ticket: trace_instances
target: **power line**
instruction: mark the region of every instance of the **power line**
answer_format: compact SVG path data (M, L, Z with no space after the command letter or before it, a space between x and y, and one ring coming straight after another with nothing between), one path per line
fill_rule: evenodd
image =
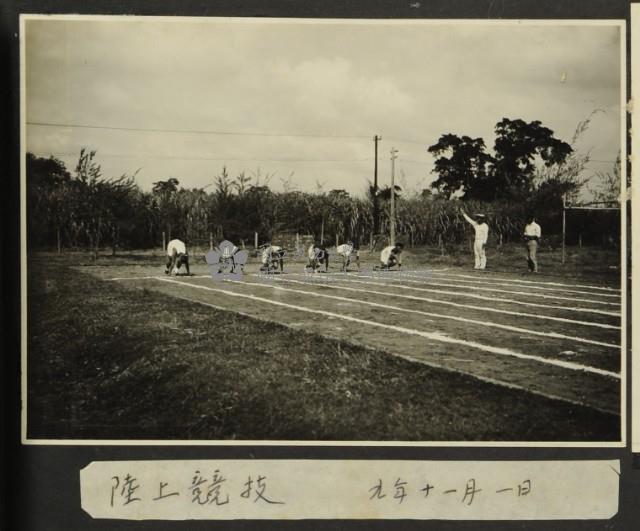
M420 142L415 140L403 139L395 137L387 137L390 139L400 143L406 143L419 145L424 146L428 145L427 144L427 142Z
M312 138L362 139L369 139L369 136L359 135L327 135L311 133L279 133L226 131L206 130L184 129L171 129L114 126L103 126L87 124L82 124L26 121L26 124L34 126L91 129L120 131L139 132L170 133L233 136L287 137ZM420 142L415 140L396 138L398 137L387 137L398 142L425 146L427 142ZM618 160L605 160L591 159L589 162L613 164ZM220 160L222 159L196 158L192 158L195 160ZM406 160L403 162L419 163L423 162ZM179 158L191 159L191 157L174 157ZM253 159L233 159L236 160L255 160ZM288 161L288 159L273 161ZM372 160L371 158L358 160Z
M207 130L185 129L170 129L115 126L107 126L88 124L62 123L35 121L26 121L27 125L46 127L79 128L106 130L141 132L173 133L184 134L192 134L242 136L286 137L330 138L353 139L368 139L368 136L360 135L328 135L312 133L279 133L228 131ZM424 145L427 143L413 140L389 137L402 143L408 143L420 145Z
M398 159L398 161L401 165L403 163L422 164L427 165L431 163L428 161L419 161L407 159Z
M146 158L164 160L184 160L205 161L228 162L271 162L320 163L343 163L366 162L374 160L374 157L367 157L351 159L320 159L288 158L224 157L177 156L145 154L126 154L104 153L99 152L99 157L106 158L141 159ZM422 161L398 158L398 164L415 164L427 166L434 164L430 161ZM39 156L55 155L57 156L74 157L78 156L78 152L40 152ZM449 165L448 168L467 169L465 166ZM593 162L610 162L608 161L590 161Z
M138 159L151 158L149 159L172 160L214 161L217 162L267 162L290 163L352 163L367 162L375 159L373 157L369 157L354 159L315 159L293 158L283 158L279 159L269 158L254 158L220 157L198 157L176 156L167 156L146 154L138 155L100 153L98 157L107 158ZM38 156L43 156L52 155L68 157L76 157L79 153L55 152L40 152ZM400 165L407 163L428 166L430 161L419 161L403 159L397 159ZM459 169L466 169L466 168L454 166ZM591 175L587 180L589 180L595 176Z
M283 137L322 138L357 139L370 138L365 136L345 135L328 135L297 133L274 133L202 130L143 128L134 127L102 126L86 124L65 124L49 122L40 122L26 121L28 125L47 127L82 128L117 131L175 133L190 134L242 136ZM293 158L276 159L266 158L242 158L169 156L145 154L141 155L111 154L101 153L100 157L111 158L147 158L171 160L185 160L258 162L321 162L338 163L361 162L373 160L369 157L356 159L315 159ZM412 164L429 165L431 161L420 161L405 159L400 162ZM403 143L424 145L424 143L413 140L392 138ZM605 163L612 163L617 162L593 159L588 162ZM58 153L53 154L64 156L75 156L75 153ZM450 165L449 167L459 167Z
M399 159L399 162L403 162L419 164L429 164L429 161L419 161L407 159ZM617 161L611 160L613 161L601 160L592 160L587 161L587 165L592 162L601 163L614 163ZM463 169L467 169L467 167L465 166L451 164L447 164L447 168Z
M286 158L282 159L262 158L246 158L224 157L192 157L172 156L152 155L148 154L134 155L119 154L99 153L99 157L110 158L129 158L136 159L145 158L171 160L191 160L214 161L238 161L243 162L247 161L262 162L353 162L365 162L374 159L369 157L358 159L300 159ZM65 156L78 156L77 152L72 153L60 152L51 152L50 155ZM42 152L40 156L45 156Z
M224 131L187 129L170 129L112 126L104 126L85 124L74 124L70 123L66 124L47 122L38 122L26 121L27 125L46 127L77 128L139 132L170 133L187 134L217 135L236 136L250 136L273 137L294 137L356 139L369 139L369 136L351 135L328 135L300 133L276 133L254 132Z

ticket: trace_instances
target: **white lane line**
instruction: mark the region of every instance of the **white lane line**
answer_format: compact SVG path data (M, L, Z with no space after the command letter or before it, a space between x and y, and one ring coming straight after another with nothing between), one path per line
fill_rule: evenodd
M576 302L597 304L611 306L620 306L620 303L609 302L605 301L560 296L526 292L505 290L493 288L486 288L475 286L472 287L464 286L465 288L482 291L520 295L531 297L537 297L545 299L549 299ZM419 284L426 284L435 286L459 288L463 286L457 284L453 284L434 282L430 280L410 280L413 278L423 278L415 275L403 274L402 278L391 278L390 281L395 282L405 282ZM380 278L375 276L359 274L358 278ZM340 273L329 273L335 275Z
M616 317L620 317L620 313L611 311L588 308L560 306L529 302L520 301L512 299L507 299L462 292L406 286L399 284L391 284L387 282L374 282L370 280L357 280L353 277L343 278L345 275L331 276L333 274L327 274L330 278L334 278L334 281L364 284L370 284L389 288L390 287L408 290L456 296L469 298L478 299L486 303L490 301L533 307L583 313L591 313ZM364 277L360 276L359 278L379 278L377 277ZM560 321L565 319L556 318ZM437 300L433 302L442 302Z
M446 319L488 327L497 328L514 332L547 337L601 346L616 349L620 349L620 345L578 337L566 335L554 332L546 332L496 323L488 321L483 321L422 311L357 299L302 290L283 287L261 282L247 282L228 280L229 282L251 286L260 286L283 291L348 302L367 305L382 308L388 310L393 310L427 316L437 318ZM379 292L354 288L333 286L333 288L360 293L373 293L387 296L384 292ZM285 279L281 279L282 282L290 282L310 286L310 284L299 281Z
M554 394L548 393L538 390L529 388L516 384L480 375L474 374L458 368L452 367L445 367L440 364L406 354L383 351L384 352L406 360L413 363L418 363L425 366L439 370L443 370L475 379L490 384L531 394L553 400L569 403L583 407L587 407L603 413L610 414L619 415L619 411L614 408L610 409L601 408L595 405ZM205 306L226 312L230 311L228 308L188 297L172 294L172 297L189 302ZM263 322L274 323L272 320L260 317L233 309L233 313ZM297 331L300 329L289 323L276 323L282 326ZM372 350L379 351L368 346L364 344L364 348ZM204 278L204 276L199 276L196 278Z
M508 287L517 287L554 292L560 292L580 294L619 299L621 295L618 293L599 293L591 291L576 290L558 287L530 286L519 286L504 282L497 282L478 280L465 280L457 278L446 278L449 277L454 277L454 275L439 275L438 278L443 278L444 281L464 283L475 285L492 285ZM425 275L413 275L412 278L421 278L426 280L429 277Z
M619 330L619 326L605 324L601 323L549 316L497 309L472 305L468 305L435 299L392 293L386 293L370 290L358 290L360 291L414 300L423 301L459 307L517 316L522 316L546 320L550 320L595 327ZM616 316L620 314L601 310L587 309L582 309L570 307L554 306L501 299L492 298L491 300L499 302L506 302L531 306L571 311L593 313ZM139 277L119 277L102 279L108 281L149 280L156 280L158 276L141 276ZM355 280L352 275L347 278L340 279L341 282L349 282L363 284L372 284L385 287L389 287L389 284ZM265 278L291 282L297 281L275 275L267 277L259 274L251 274L257 278ZM456 292L449 292L438 290L421 290L417 288L408 288L423 291L461 295ZM193 275L187 278L210 278L210 275ZM471 297L487 301L486 297L463 294ZM306 277L309 275L292 273L287 276L302 276ZM314 281L304 285L322 285ZM334 285L321 284L325 287L338 287Z
M561 283L557 282L551 282L533 281L521 279L513 279L502 277L496 277L492 275L487 275L487 278L506 282L528 284L536 285L569 287L576 288L581 288L616 292L620 292L620 288L615 288L600 286ZM478 275L470 275L450 273L446 273L447 276L453 276L463 278L477 279ZM432 271L437 274L437 269Z
M365 325L391 330L409 335L423 337L430 340L472 348L485 352L530 361L534 361L542 364L559 367L565 369L584 372L617 379L621 378L619 373L567 361L545 358L540 356L524 354L505 348L491 346L472 341L456 339L437 332L429 332L357 318L352 316L290 304L249 294L244 294L218 288L214 288L168 278L156 277L156 280L169 283L222 294L237 298L241 298L287 308L295 310L334 318Z
M138 280L147 280L152 279L152 280L157 278L157 276L139 276L135 277L124 277L106 278L102 280L111 281L119 281Z
M316 285L329 288L338 289L346 289L385 296L386 297L393 297L439 304L468 309L479 310L485 312L489 312L537 319L548 320L614 330L620 330L620 326L612 325L601 323L564 318L499 309L489 307L479 306L457 303L450 301L446 301L424 297L372 290L348 288L346 286L333 284L323 284L315 282L304 282L286 278L282 278L278 281L297 283L312 286ZM366 284L368 282L358 282Z
M118 281L141 280L155 280L158 278L156 274L155 276L145 276L127 277L123 277L105 278L102 280L109 281ZM183 276L181 275L175 278L211 278L211 275L197 275L193 274L189 276Z

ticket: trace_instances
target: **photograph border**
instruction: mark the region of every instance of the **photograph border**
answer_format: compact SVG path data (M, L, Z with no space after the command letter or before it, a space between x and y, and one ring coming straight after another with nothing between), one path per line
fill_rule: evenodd
M27 435L27 417L28 413L27 392L27 359L28 343L27 320L27 282L26 203L26 103L25 54L26 42L25 25L28 20L97 20L138 21L143 20L200 21L211 19L233 22L264 24L274 23L327 24L412 24L429 26L454 24L473 25L544 26L548 25L585 26L614 26L620 29L620 99L621 125L620 138L621 160L627 161L627 71L629 58L627 54L627 21L623 19L425 19L357 19L257 17L191 16L71 15L52 15L20 14L20 196L21 212L20 229L22 274L21 279L21 396L22 400L21 421L21 440L24 445L79 446L107 445L112 446L289 446L406 447L522 447L622 448L627 445L627 388L628 384L627 365L629 361L627 344L628 332L628 292L626 288L628 248L627 235L627 201L621 201L621 240L620 251L621 295L621 347L620 440L612 442L596 441L592 442L484 441L324 441L266 440L180 440L129 439L123 440L99 439L30 439ZM621 164L621 179L623 188L627 178L627 164Z
M640 199L638 195L638 185L640 177L637 156L640 152L640 106L636 99L640 93L640 55L635 56L633 52L640 54L640 3L632 3L630 7L630 36L631 40L630 53L631 86L629 98L629 111L631 115L631 127L629 131L631 139L631 153L628 158L631 168L631 188L625 191L624 203L631 201L631 224L632 241L629 250L632 265L630 273L631 293L636 292L636 296L631 298L631 304L628 310L632 320L637 320L640 315L640 300L637 295L639 291L640 275L640 210ZM640 351L636 345L640 345L640 327L631 327L631 346L636 348L628 348L631 366L631 450L635 453L640 453Z

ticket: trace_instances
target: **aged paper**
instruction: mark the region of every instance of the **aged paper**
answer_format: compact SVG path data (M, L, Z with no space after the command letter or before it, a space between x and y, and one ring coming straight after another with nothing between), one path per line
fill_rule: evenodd
M75 167L76 156L88 149L105 158L96 166L110 176L127 174L130 162L123 168L113 161L137 161L131 168L144 167L144 172L135 174L142 188L137 191L151 198L153 187L164 174L178 175L187 188L194 186L205 195L212 185L210 168L228 162L241 162L246 166L259 162L286 163L287 172L297 170L300 181L282 183L282 198L293 184L312 198L318 182L312 174L294 164L356 164L360 169L337 174L331 186L335 191L358 194L376 166L378 154L371 158L372 140L381 141L380 132L389 146L403 146L396 162L400 178L405 162L407 173L411 165L416 186L431 185L423 179L425 173L430 174L433 161L426 147L456 124L450 121L455 115L468 122L459 125L460 134L470 131L481 121L485 130L473 134L482 134L489 140L493 134L492 124L503 116L541 118L569 140L577 121L594 116L607 121L593 143L609 145L602 155L589 152L595 166L588 171L595 173L613 163L618 147L621 159L626 160L626 130L624 126L626 93L626 26L622 20L397 20L245 19L160 17L107 17L22 15L21 20L21 146L23 158L31 155L46 162L49 157L61 157L57 162L70 169ZM123 372L129 364L115 363L112 357L106 357L106 364L91 362L92 357L80 356L79 368L86 361L109 374L107 378L96 378L90 393L99 401L107 397L121 397L137 388L127 380L134 375L139 381L155 382L148 387L156 397L144 396L145 410L170 417L169 422L155 422L151 425L172 425L174 432L141 430L137 413L128 413L125 417L111 418L112 407L100 412L84 395L66 400L60 408L45 399L49 382L65 382L64 390L72 394L90 379L87 375L76 375L77 367L63 370L61 360L71 360L72 341L60 345L38 344L36 338L50 339L51 334L43 314L44 305L31 295L56 290L57 283L42 274L43 289L28 294L26 274L22 278L22 363L22 439L25 444L158 444L223 445L232 444L338 445L495 446L598 446L623 447L626 443L626 335L624 318L628 294L612 286L568 282L556 283L551 274L563 273L546 258L550 277L541 276L541 280L522 279L524 260L515 268L509 265L480 280L458 265L450 269L430 262L437 254L424 249L425 265L416 260L412 270L404 263L406 278L390 276L390 282L402 281L398 288L403 293L394 293L372 275L377 263L377 250L368 254L369 263L363 259L363 273L352 271L349 277L323 276L332 286L314 284L303 273L303 254L292 260L289 278L259 275L257 225L248 232L255 244L256 259L247 269L246 282L226 283L223 289L210 285L204 254L213 244L213 233L202 225L202 247L193 246L194 277L190 280L163 278L164 241L158 231L132 244L117 268L110 255L99 258L96 245L95 264L81 264L71 251L78 246L88 252L88 241L101 241L89 232L74 240L66 231L102 225L101 216L93 223L76 221L75 212L84 201L68 201L68 219L56 233L51 224L42 218L42 232L48 234L47 245L57 242L56 259L66 259L73 272L94 275L93 287L122 286L134 294L136 289L151 290L154 294L200 305L193 315L220 310L251 318L260 323L267 321L294 332L307 329L322 337L380 350L422 366L445 371L481 383L466 387L506 401L507 407L496 406L495 410L513 412L508 422L493 413L492 399L482 399L477 411L462 410L451 413L448 404L441 404L444 411L433 414L443 422L451 414L455 419L455 427L438 430L427 424L422 431L409 421L411 429L404 433L391 425L388 433L365 429L369 415L363 415L363 428L333 432L323 440L318 440L305 429L291 430L282 435L275 429L268 433L256 432L250 423L239 437L224 421L208 430L195 429L188 437L189 430L177 429L175 419L188 419L187 427L197 426L209 414L195 415L192 410L172 414L149 403L169 396L171 404L180 402L171 398L176 389L165 388L144 372ZM50 210L33 208L27 213L27 196L35 187L36 179L29 177L24 163L22 173L22 262L25 271L34 272L41 257L47 265L54 256L41 253L38 241L27 250L27 221L40 212L63 212L56 205L57 192L46 196L52 201ZM190 67L191 77L185 76L181 83L189 87L189 113L184 113L182 96L171 105L164 100L166 61L169 56ZM471 42L489 42L494 43L485 51L475 50L484 61L483 76L491 80L491 90L478 90L478 75L465 84L451 65L472 63L467 57ZM183 336L190 349L202 334L193 330L188 319L178 324L161 322L152 311L141 320L149 319L141 334L152 334L150 345L161 346L156 329ZM314 146L311 152L274 160L272 143L290 137L305 145L315 139L335 143L329 152L319 157ZM231 89L213 99L211 91L231 83L212 83L202 74L216 72L219 66L240 74L238 87L249 90L248 96ZM289 104L266 112L274 102L292 102L292 96L282 97L282 87L252 89L252 79L284 81L310 115L293 111ZM356 109L364 93L375 96L362 116L349 118L339 106L329 113L317 109L318 101L325 100ZM271 66L278 75L259 74L265 62L261 54L267 49L262 34L269 35L280 51L279 62ZM395 85L384 83L372 91L370 82L359 84L359 79L378 81L381 72L416 93L409 98L388 97ZM353 54L336 62L326 48L340 35L347 41L359 34L359 48L343 46L336 53L348 49ZM618 254L610 268L626 279L626 235L623 229ZM511 48L506 43L531 46L531 53L513 53L511 59L516 62L517 70L505 66L502 50ZM383 42L392 60L378 64L368 64L377 54L370 54L370 42ZM587 81L593 73L599 73L607 87L607 98L601 101L587 89L600 84ZM358 392L350 388L352 379L345 377L345 388L339 387L334 393L339 401L345 400L355 403ZM539 408L538 404L548 404L568 428L555 434L551 427L558 426ZM437 51L461 49L450 60L438 59L439 54L418 54L429 43ZM169 164L180 160L206 165L202 178L179 164L173 169ZM171 387L177 382L190 389L192 381L176 379L177 368L161 365L161 374L170 375ZM346 138L356 141L357 155L336 155L334 151L343 145ZM480 117L481 112L492 106L475 99L482 94L492 95L492 103L501 103L490 116ZM463 90L455 102L470 106L451 112L444 103L455 90ZM591 62L592 56L575 42L588 43L600 52L606 43L607 54ZM221 44L229 45L229 33L245 46L246 56L240 53L241 46L234 44L228 54L219 53ZM388 115L389 123L379 132L380 124L367 122L382 110ZM227 123L219 114L217 102L224 102L224 108L238 107ZM555 120L569 107L566 101L584 101L584 107L573 109L560 123ZM406 120L426 108L429 114L415 122L413 134ZM36 380L36 376L43 367L60 371L59 375ZM92 349L102 346L101 335L97 340L86 335L80 338ZM519 415L508 397L515 393L527 414ZM113 328L131 335L135 317L123 326L114 323ZM146 138L150 149L135 152L126 149L137 145ZM172 53L160 53L160 62L149 61L159 50L159 42ZM119 212L112 224L132 228ZM208 69L201 69L200 53L213 62ZM121 401L123 410L143 401L137 399ZM311 118L334 115L335 119L317 124ZM442 384L457 394L458 387L443 377ZM110 347L117 351L135 351L133 339L124 348ZM251 406L240 401L232 408L250 412ZM369 380L354 371L364 390L368 388ZM68 421L60 417L66 411L81 411ZM244 330L230 327L228 335L243 336ZM245 112L248 100L259 111L254 114ZM593 422L591 411L603 414L601 423ZM622 203L620 216L626 226L626 203ZM436 89L442 92L440 98L423 96ZM79 313L94 318L95 306ZM325 235L324 221L312 230ZM68 317L66 304L54 313ZM144 366L153 354L150 350L143 353ZM308 90L314 86L319 93L310 99ZM204 138L220 139L215 143L201 144ZM443 69L443 77L434 76L436 66ZM495 423L496 430L483 430L489 422ZM402 68L396 76L390 68L399 64ZM280 125L273 124L271 114L282 119ZM130 307L124 307L119 316L129 316ZM36 324L43 324L43 333L34 333ZM286 51L297 50L296 57L287 58ZM94 93L87 90L88 81L95 83ZM274 418L272 425L278 428L284 421ZM443 396L450 393L435 393L433 403ZM57 383L52 396L62 396ZM228 154L239 148L242 158ZM83 215L92 216L96 209L88 208ZM427 57L435 61L433 68L424 62ZM171 99L180 94L180 90L170 90ZM129 304L129 296L123 296L118 302ZM393 43L402 54L391 54ZM279 330L273 337L284 337L283 328ZM297 382L300 378L284 379L284 383ZM227 152L221 139L231 142ZM425 273L433 285L425 287ZM72 332L82 331L82 326L72 326ZM157 109L162 109L167 116L158 117ZM278 404L270 409L278 413L282 405ZM352 415L343 415L357 427ZM144 77L137 74L146 68L150 69ZM195 41L193 59L188 53ZM546 42L544 51L540 51L538 43ZM576 405L582 412L582 420L578 419ZM333 96L326 98L326 89L331 89ZM448 43L430 42L436 37ZM545 86L548 92L541 94L539 86ZM202 218L213 219L210 210ZM401 388L400 399L405 399L405 390ZM523 72L536 74L530 80ZM55 91L49 86L55 76ZM468 428L479 419L478 428ZM209 41L212 53L203 45ZM78 381L66 381L70 374ZM96 323L106 322L98 315ZM315 374L308 382L316 384ZM332 387L321 383L319 387L325 389ZM183 137L184 146L175 141ZM143 229L130 231L142 235ZM202 114L205 108L214 115ZM399 115L400 110L406 113L406 119ZM364 72L353 77L358 68ZM385 415L386 403L379 414ZM29 286L38 286L30 278ZM523 103L516 98L528 97ZM160 100L150 98L153 92ZM340 267L333 263L334 273ZM276 285L282 279L287 285ZM254 389L265 389L259 383ZM79 288L64 289L69 293ZM329 87L321 85L329 79ZM144 159L139 166L137 156ZM515 427L520 419L526 422ZM434 130L425 131L427 124ZM422 84L430 88L425 93ZM622 164L622 179L626 178ZM74 183L80 179L68 177ZM290 418L285 412L280 418ZM73 93L81 86L80 94ZM471 87L473 94L465 94ZM238 377L234 371L230 379ZM94 422L102 429L94 429ZM80 104L89 104L86 110Z
M468 519L478 520L609 519L618 512L619 461L462 461L274 460L187 460L181 461L137 461L93 462L80 472L82 508L94 518L143 520L148 519L186 520L279 519Z
M632 3L631 10L631 94L629 109L632 117L631 142L631 156L632 178L631 187L625 199L631 198L632 207L632 227L638 227L638 196L634 189L637 187L638 175L637 161L635 159L640 151L640 131L638 125L640 110L635 100L640 92L640 85L638 80L640 65L638 54L640 50L640 36L637 32L640 28L640 6ZM640 452L640 384L640 357L637 347L640 337L640 331L636 326L632 331L632 410L632 452ZM640 252L640 243L637 237L632 238L632 278L640 279L640 263L638 259ZM636 316L640 310L640 304L636 295L632 300L631 316ZM632 280L632 289L637 292L637 280Z

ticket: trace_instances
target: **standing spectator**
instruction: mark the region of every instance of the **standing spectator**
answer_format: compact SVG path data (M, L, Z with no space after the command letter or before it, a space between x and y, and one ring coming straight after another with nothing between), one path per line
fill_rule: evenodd
M486 253L485 248L487 243L489 228L485 220L485 214L475 214L475 220L469 216L467 214L462 208L461 212L466 220L473 226L475 231L474 252L475 262L474 269L479 270L484 270L486 267Z
M538 244L541 237L541 229L540 225L536 223L534 214L527 217L527 224L524 230L524 237L527 248L527 260L529 272L538 273L537 252Z

